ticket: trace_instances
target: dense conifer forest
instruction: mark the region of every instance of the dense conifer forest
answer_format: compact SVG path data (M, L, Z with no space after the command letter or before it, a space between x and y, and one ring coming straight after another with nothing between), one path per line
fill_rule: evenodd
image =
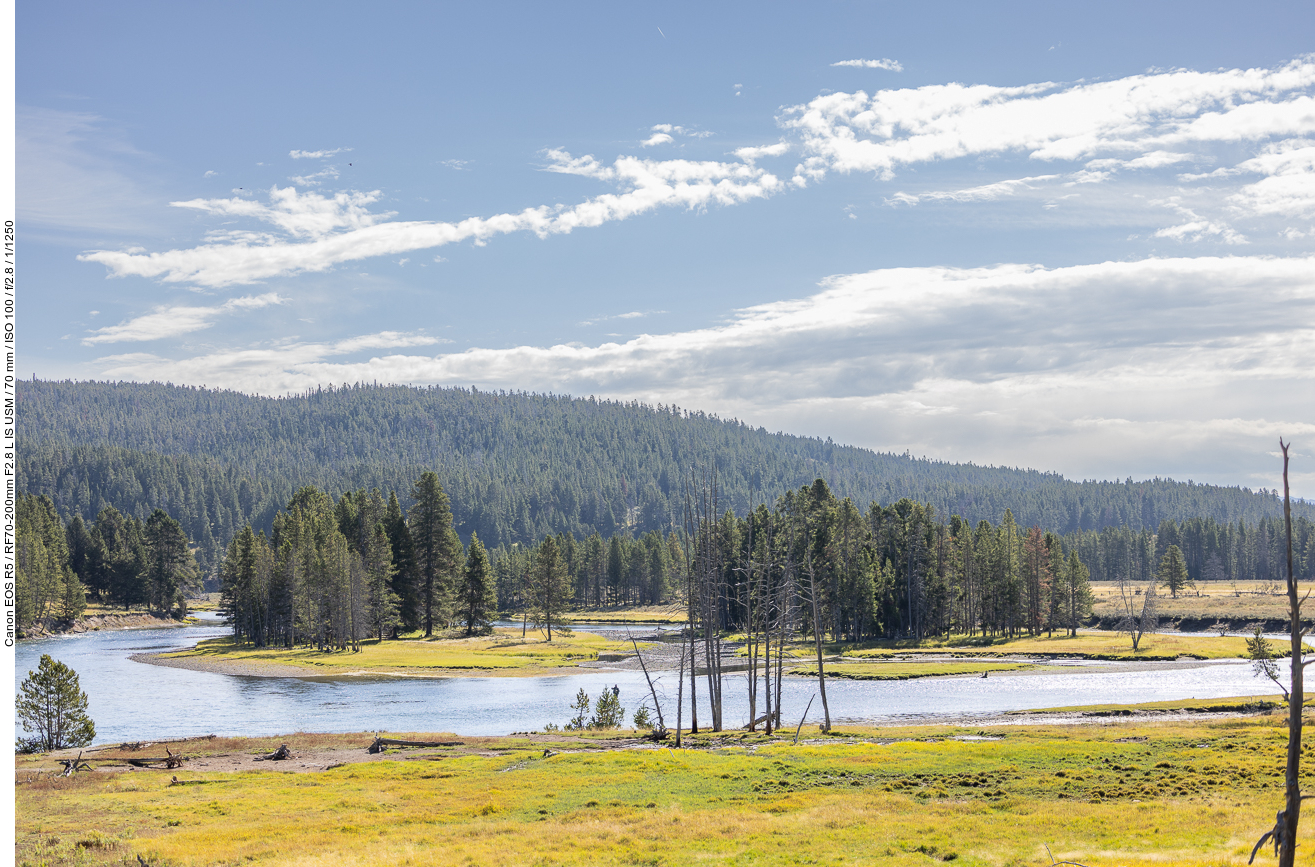
M716 466L723 503L738 515L822 477L838 498L889 506L904 498L932 506L936 515L999 523L1010 509L1017 523L1065 534L1119 527L1154 533L1164 520L1254 524L1282 513L1275 493L1171 481L1073 482L1051 472L949 463L840 445L830 441L782 434L680 408L550 395L376 385L345 386L279 398L156 383L32 382L19 383L19 490L48 496L66 522L76 515L89 523L108 505L143 522L159 507L178 520L195 546L203 570L213 572L229 543L246 524L272 534L275 516L303 486L316 486L333 499L357 490L397 491L405 509L414 480L432 468L450 499L457 533L465 543L475 532L489 549L534 543L551 534L641 537L650 531L666 534L680 527L684 484L692 466ZM1315 517L1315 507L1299 502L1295 514Z

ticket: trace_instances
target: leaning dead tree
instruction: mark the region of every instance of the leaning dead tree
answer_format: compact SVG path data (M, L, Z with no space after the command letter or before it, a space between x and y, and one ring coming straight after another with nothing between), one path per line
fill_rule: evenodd
M1305 631L1301 625L1301 606L1310 592L1299 598L1293 567L1291 503L1288 478L1289 446L1279 439L1283 457L1284 513L1286 529L1286 545L1287 585L1290 613L1291 660L1290 669L1291 685L1289 693L1289 732L1285 780L1285 807L1277 814L1274 826L1257 841L1248 863L1252 862L1260 848L1268 841L1272 841L1280 867L1292 867L1295 862L1295 852L1302 797L1299 778L1304 690L1303 679L1304 667L1312 661L1303 659L1303 642Z

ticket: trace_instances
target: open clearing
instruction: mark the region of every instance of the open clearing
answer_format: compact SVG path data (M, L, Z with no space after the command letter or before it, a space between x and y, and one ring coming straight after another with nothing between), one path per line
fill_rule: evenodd
M969 865L1050 864L1049 856L1095 864L1242 864L1280 804L1285 730L1283 714L1174 716L1178 702L1166 705L1125 721L1056 726L846 728L824 737L814 728L794 747L792 730L776 738L741 731L687 738L694 747L676 752L624 734L558 734L484 738L410 734L391 737L459 740L461 745L366 754L372 735L292 735L282 738L193 740L168 745L190 759L178 770L123 770L122 757L161 753L162 745L91 753L95 770L66 778L49 776L54 756L17 757L18 862L101 864L203 865L254 862L273 865L484 864L861 864L924 865L949 861ZM283 763L251 761L285 742L295 757ZM1159 722L1143 714L1155 710L1170 715Z

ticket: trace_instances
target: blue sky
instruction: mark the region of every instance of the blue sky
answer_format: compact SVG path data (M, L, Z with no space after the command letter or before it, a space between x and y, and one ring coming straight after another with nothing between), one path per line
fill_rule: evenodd
M1315 496L1315 387L1315 12L1302 3L1070 3L576 4L566 11L539 4L18 3L18 200L24 259L20 368L25 377L178 381L273 395L362 380L592 394L702 409L767 427L935 458L1055 469L1075 478L1171 477L1274 488L1278 435L1297 441L1295 493Z

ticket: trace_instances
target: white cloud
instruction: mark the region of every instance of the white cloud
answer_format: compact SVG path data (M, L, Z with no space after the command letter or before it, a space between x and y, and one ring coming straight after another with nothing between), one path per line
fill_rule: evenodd
M897 72L903 72L903 65L898 61L884 58L875 60L865 59L856 59L837 62L830 64L833 67L849 67L872 68L880 69Z
M381 198L379 191L340 193L332 197L273 187L267 204L243 198L189 200L170 204L216 214L249 217L271 224L292 237L286 240L253 235L160 253L97 250L79 255L79 261L99 262L108 268L111 276L139 276L212 287L246 283L295 273L324 271L340 263L437 247L466 240L481 244L498 235L526 231L544 237L624 219L667 205L691 209L734 204L772 195L782 189L781 181L769 172L746 163L679 160L655 161L623 156L607 167L591 156L575 158L565 151L549 150L546 171L587 177L616 185L622 192L601 195L572 206L541 206L485 218L469 218L460 222L386 222L392 213L370 213L365 207Z
M471 161L467 160L451 159L440 161L440 164L451 169L460 171L465 170Z
M1052 174L1014 179L953 191L933 191L915 195L902 192L898 192L886 200L886 204L903 204L913 206L924 200L938 201L971 202L987 201L1013 195L1019 188L1031 190L1041 182L1053 180L1061 176Z
M790 144L786 142L779 142L774 145L741 147L735 150L733 155L752 166L756 160L766 157L776 157L786 154L790 149Z
M202 177L209 178L217 175L218 172L211 170L207 170Z
M710 137L714 134L710 131L696 130L684 126L665 123L653 125L650 129L653 134L647 139L641 142L641 147L648 147L675 142L673 135L689 137L698 139Z
M617 319L634 319L643 318L655 314L667 312L660 310L649 310L647 311L634 311L618 314L601 316L581 321L578 325L585 326L589 326L601 322Z
M232 299L220 305L209 307L181 306L161 306L152 312L119 324L94 330L91 335L82 339L82 344L87 346L128 341L146 341L173 337L209 328L218 317L235 311L255 309L283 303L283 299L275 292L257 296L249 296Z
M1234 170L1238 173L1258 173L1267 176L1260 181L1247 185L1228 200L1240 210L1251 214L1297 217L1315 217L1315 143L1302 140L1271 145L1261 155L1238 164Z
M194 382L270 394L292 393L317 384L367 381L454 384L600 395L700 407L778 428L821 434L882 448L905 447L950 459L990 459L1081 474L1098 465L1133 474L1239 466L1237 455L1272 449L1271 437L1315 434L1294 395L1309 394L1315 383L1315 259L1253 256L1113 262L1055 269L1016 264L982 268L897 268L830 278L812 296L740 309L725 323L690 331L643 335L623 342L482 349L429 356L397 353L358 361L334 361L332 344L232 351L192 358L117 356L102 360L105 376Z
M352 148L335 148L337 149L308 151L302 150L294 150L290 151L289 156L294 159L322 159L331 157L340 153L349 152L353 150Z
M822 179L828 172L870 172L889 180L899 167L977 155L1021 154L1039 160L1087 160L1104 156L1135 159L1205 142L1243 142L1315 132L1315 101L1306 93L1315 83L1315 61L1306 58L1275 69L1158 72L1101 82L1041 83L1012 87L952 84L883 91L827 94L784 111L780 124L799 135L806 158L796 169L795 185Z
M301 176L293 176L289 178L294 184L305 186L317 186L321 184L326 180L335 180L341 175L335 167L329 166L317 172Z

